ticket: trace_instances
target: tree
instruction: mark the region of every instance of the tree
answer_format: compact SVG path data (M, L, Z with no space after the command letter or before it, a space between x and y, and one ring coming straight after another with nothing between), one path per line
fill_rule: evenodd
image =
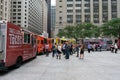
M83 36L86 37L96 37L97 36L98 38L99 34L97 34L99 30L99 28L91 23L85 23L83 24L84 28L83 26L84 31L83 34L84 32Z
M61 37L66 35L65 30L63 28L60 32L59 30L59 34L58 32L57 36Z
M102 27L103 35L108 36L112 36L120 38L120 18L115 18L117 19L113 19L102 25Z
M65 27L62 31L58 33L58 36L61 37L60 35L65 36L67 38L72 38L76 39L76 42L79 38L83 38L82 39L86 37L96 37L97 36L98 37L100 35L98 31L99 31L99 28L96 26L90 23L81 23L83 24L70 25Z

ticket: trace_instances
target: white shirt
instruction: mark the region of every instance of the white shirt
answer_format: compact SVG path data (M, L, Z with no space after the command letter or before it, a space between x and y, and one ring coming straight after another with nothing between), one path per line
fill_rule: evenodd
M118 47L116 43L114 47L115 47L116 50Z
M61 50L61 46L59 44L58 49L60 52Z

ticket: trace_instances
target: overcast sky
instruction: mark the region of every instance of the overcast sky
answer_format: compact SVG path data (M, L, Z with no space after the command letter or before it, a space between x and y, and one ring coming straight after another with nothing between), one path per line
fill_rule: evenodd
M51 5L56 5L56 0L51 0Z

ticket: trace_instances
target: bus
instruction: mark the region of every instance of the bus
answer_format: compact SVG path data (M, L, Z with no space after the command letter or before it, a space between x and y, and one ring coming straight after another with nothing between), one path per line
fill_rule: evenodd
M20 27L13 24L9 22L7 22L1 21L0 24L0 70L5 70L9 67L15 65L16 68L17 66L17 68L21 66L22 62L23 62L29 59L34 58L36 57L37 47L36 38L36 34L33 33L29 31L25 30Z

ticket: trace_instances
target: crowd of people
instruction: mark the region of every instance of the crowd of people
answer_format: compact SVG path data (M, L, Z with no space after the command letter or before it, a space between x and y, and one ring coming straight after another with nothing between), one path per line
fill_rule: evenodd
M69 56L76 53L76 57L78 57L78 58L83 60L84 59L84 55L85 45L83 44L73 44L67 41L64 41L63 44L55 44L57 43L53 44L52 49L52 57L56 57L57 59L61 59L61 57L62 53L65 57L65 59L69 59L71 57ZM94 44L88 43L86 47L88 51L89 54L91 51L101 51L99 52L103 51L100 49L102 49L102 45L100 44ZM110 49L112 53L113 52L117 53L118 48L117 44L113 44L115 45L111 45ZM46 56L48 56L49 55L48 48L49 45L47 43L45 46L46 52Z
M53 46L53 50L52 57L55 57L55 55L57 59L61 59L61 54L65 55L65 59L69 59L71 57L69 56L75 53L77 53L76 57L79 57L80 59L84 59L84 45L83 44L79 44L75 45L74 43L74 45L71 43L67 41L66 41L62 44L58 44L57 46L56 42ZM79 54L80 54L80 55L79 56Z

